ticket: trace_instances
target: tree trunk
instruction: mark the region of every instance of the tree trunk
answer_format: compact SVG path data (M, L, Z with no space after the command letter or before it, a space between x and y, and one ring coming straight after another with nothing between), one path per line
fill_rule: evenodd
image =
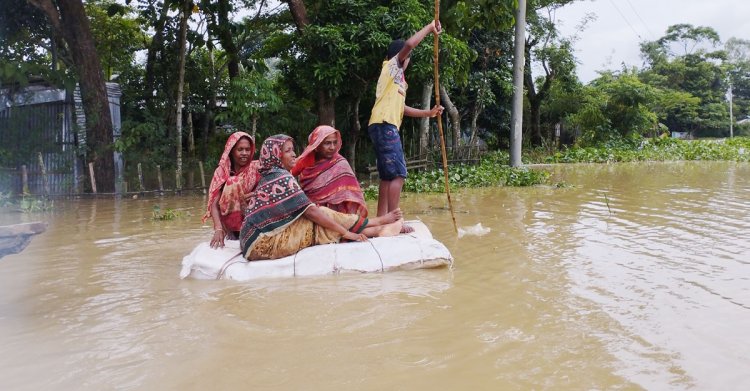
M230 2L227 0L218 0L218 17L217 36L226 54L227 58L228 76L232 79L239 75L239 60L238 49L233 39L231 32L231 22L229 19L229 13L231 6Z
M461 129L460 113L456 107L452 102L446 90L443 85L440 85L441 104L447 109L453 131L453 142L454 154L459 144Z
M209 100L206 105L206 111L203 132L203 152L202 157L204 161L207 157L208 151L207 152L208 141L213 135L215 131L214 113L217 105L217 90L216 85L218 84L216 81L217 77L215 69L213 49L209 49L209 58L210 74L209 85L210 87Z
M347 140L346 156L354 172L356 173L356 148L357 142L361 129L361 125L359 117L359 107L361 99L361 95L358 95L351 104L352 106L352 114L351 129L348 135Z
M335 126L335 96L331 96L327 90L323 89L319 89L317 98L318 124L321 125L326 125ZM305 5L302 0L284 0L288 5L294 22L299 34L303 34L305 29L310 23L307 14Z
M185 69L185 63L187 40L187 27L188 21L192 7L192 1L186 1L182 6L180 23L178 65L178 80L176 100L175 134L176 150L176 169L175 176L176 180L175 187L178 190L182 188L181 180L182 178L182 107Z
M103 192L115 192L115 174L114 159L112 147L113 139L113 132L107 92L100 61L98 56L88 20L81 0L58 1L54 3L50 0L27 0L33 5L44 12L52 26L66 42L74 63L74 67L78 77L86 120L86 143L88 155L88 160L93 162L96 169L95 179L99 190Z
M421 159L427 156L428 151L430 123L430 118L421 118L419 128L419 146L418 150ZM423 86L422 95L422 108L429 111L431 107L432 93L434 85L433 82L425 82Z
M154 86L154 77L155 75L154 68L156 61L157 53L162 49L163 45L166 22L168 21L169 2L164 1L161 8L159 16L154 26L154 35L148 48L145 69L145 77L144 100L147 102L146 107L153 96Z
M335 127L335 97L330 96L327 92L323 90L318 90L318 125L327 125Z
M289 7L294 23L301 35L304 30L309 24L309 20L307 16L306 9L303 0L285 0Z
M529 102L530 114L530 121L531 143L535 146L539 146L542 144L543 136L541 132L541 107L542 103L547 97L553 81L555 77L555 73L547 67L546 63L542 63L545 73L544 83L537 89L531 71L531 48L538 42L538 38L525 43L525 59L524 84L527 91L527 98Z
M473 146L477 144L477 121L479 116L483 110L483 106L480 102L475 102L472 112L470 128L471 133L470 137L469 144Z
M195 156L194 126L192 112L188 111L186 120L187 124L188 132L188 162L189 162L187 187L190 189L194 188Z
M541 130L541 101L537 99L530 102L529 107L531 140L533 145L537 146L542 145L543 137Z
M253 113L252 122L252 128L251 135L254 140L255 140L257 128L258 113L254 114Z

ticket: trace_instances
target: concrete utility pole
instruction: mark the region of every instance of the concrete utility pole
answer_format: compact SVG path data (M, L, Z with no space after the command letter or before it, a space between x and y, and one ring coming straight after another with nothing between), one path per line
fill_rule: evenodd
M730 81L729 86L729 109L730 129L730 138L733 138L733 124L734 120L733 115L733 107L732 109L733 101L733 96L732 85Z
M525 30L526 0L519 0L515 15L514 67L513 78L514 89L513 94L511 121L510 150L510 163L511 167L516 167L521 166L522 127L523 119L523 82L525 58Z

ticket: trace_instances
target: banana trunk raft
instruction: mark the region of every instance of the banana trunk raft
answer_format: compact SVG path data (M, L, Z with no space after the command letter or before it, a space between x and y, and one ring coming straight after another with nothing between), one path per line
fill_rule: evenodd
M420 221L405 222L414 228L414 232L391 237L373 238L365 242L354 242L320 245L306 248L293 255L275 260L247 261L240 253L239 241L225 240L225 247L221 249L211 249L208 242L201 243L188 255L183 258L180 277L200 279L227 279L241 281L264 278L306 276L352 273L384 272L388 271L451 267L453 259L448 249L440 242L434 239L428 228Z

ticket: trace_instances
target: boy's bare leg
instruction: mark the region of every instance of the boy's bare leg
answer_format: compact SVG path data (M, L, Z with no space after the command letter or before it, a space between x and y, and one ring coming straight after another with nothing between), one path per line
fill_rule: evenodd
M386 181L381 179L379 185L378 201L377 214L378 217L386 215L389 211L389 202L388 195L391 181Z
M403 214L400 208L398 208L389 212L384 215L368 219L368 226L378 226L395 222L403 217Z
M399 209L400 197L404 181L404 177L396 177L391 181L389 190L388 191L388 207L392 209ZM402 223L401 233L410 233L414 231L414 229L408 225Z
M397 177L390 181L390 185L388 191L388 211L394 210L399 208L400 197L402 189L404 182L404 178L401 177Z

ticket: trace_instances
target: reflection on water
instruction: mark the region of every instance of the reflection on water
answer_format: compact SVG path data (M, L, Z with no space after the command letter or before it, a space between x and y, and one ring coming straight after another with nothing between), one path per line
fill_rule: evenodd
M750 165L706 162L559 166L553 176L571 187L503 188L456 191L454 203L458 225L490 227L486 235L456 238L443 195L407 195L402 205L409 218L420 217L456 257L455 269L254 281L250 282L178 280L179 262L197 242L209 239L210 227L200 227L203 197L55 201L56 211L45 215L2 214L2 224L45 218L51 225L22 253L0 259L0 389L25 390L50 389L425 389L747 389L750 384L750 259ZM183 216L173 221L152 221L153 205L179 210Z

